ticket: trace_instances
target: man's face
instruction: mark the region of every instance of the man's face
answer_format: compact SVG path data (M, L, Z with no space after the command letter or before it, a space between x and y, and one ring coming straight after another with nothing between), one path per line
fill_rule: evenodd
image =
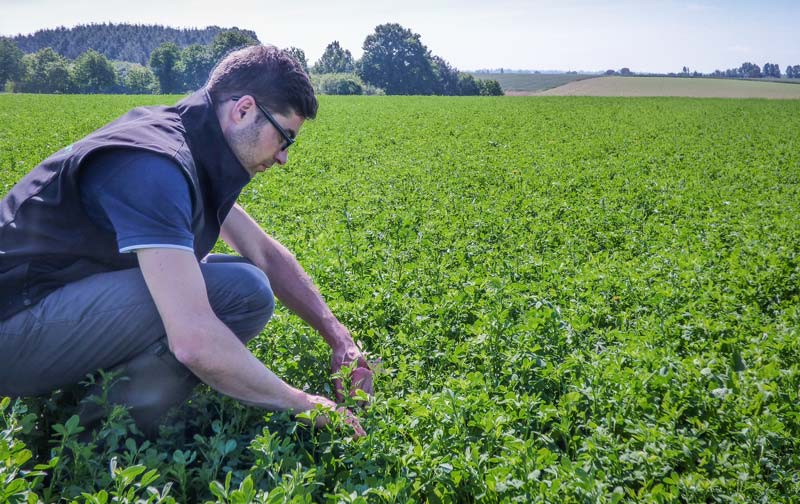
M263 172L275 163L282 165L288 161L288 150L281 150L285 142L284 138L275 126L271 124L255 104L253 99L245 96L233 104L234 108L231 122L225 135L232 150L252 178L259 172ZM273 117L290 137L295 138L305 120L290 110L288 115L272 113Z

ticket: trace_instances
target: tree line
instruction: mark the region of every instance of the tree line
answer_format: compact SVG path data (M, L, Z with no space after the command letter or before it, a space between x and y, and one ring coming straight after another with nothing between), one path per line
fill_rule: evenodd
M43 47L30 54L25 54L12 38L0 38L0 87L15 92L46 93L181 93L197 89L204 85L216 62L233 49L260 43L253 32L235 28L218 32L209 44L192 43L183 47L174 41L162 42L149 53L146 63L112 60L95 48L86 49L72 60L52 47ZM309 67L303 50L295 47L286 48L305 68L319 92L331 94L503 95L502 89L496 80L479 80L453 67L441 57L433 55L421 41L420 35L397 24L389 23L377 27L365 40L363 57L357 60L336 41L329 43L319 60ZM90 25L105 31L109 25Z
M765 63L762 68L758 65L750 62L744 62L740 67L724 70L726 71L716 70L709 76L716 77L739 78L780 78L784 75L781 72L780 65L776 63ZM787 65L785 68L785 78L796 78L800 79L800 65Z
M0 89L5 88L14 92L45 93L123 93L133 94L178 93L200 88L204 84L215 62L232 49L259 42L246 31L234 29L218 33L209 45L191 44L183 49L173 42L163 42L150 53L148 66L126 61L112 61L94 49L88 49L72 61L50 47L45 47L31 54L24 54L9 38L0 38Z
M62 27L39 30L29 35L17 35L11 39L24 53L34 53L49 46L57 53L71 60L76 59L91 48L111 60L126 61L146 66L154 49L164 42L173 42L182 48L194 44L209 45L219 33L228 30L217 26L211 26L199 29L180 29L158 25L150 25L102 23L96 24L79 25L71 28ZM234 29L242 32L253 38L257 38L253 31Z
M766 62L763 67L751 62L743 62L740 67L723 70L717 69L713 72L706 74L697 71L693 71L687 66L682 67L681 72L668 74L669 76L678 77L699 77L751 79L756 78L770 78L779 79L783 77L788 78L800 78L800 65L787 65L785 68L785 74L781 73L780 64Z

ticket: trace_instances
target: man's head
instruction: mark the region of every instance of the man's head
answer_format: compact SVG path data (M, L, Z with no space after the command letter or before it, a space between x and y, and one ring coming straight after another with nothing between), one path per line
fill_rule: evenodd
M316 116L318 105L310 80L299 63L286 52L271 46L256 45L235 51L227 55L213 70L206 87L215 104L218 118L228 144L251 175L269 168L274 162L285 163L287 158L285 134L291 137L296 135L305 119L312 119Z

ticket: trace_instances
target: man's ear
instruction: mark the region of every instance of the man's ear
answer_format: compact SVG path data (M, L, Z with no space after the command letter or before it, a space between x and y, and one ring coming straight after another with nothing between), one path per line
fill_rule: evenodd
M230 112L230 119L236 124L242 122L246 116L248 112L255 108L255 102L252 96L248 95L244 95L234 102Z

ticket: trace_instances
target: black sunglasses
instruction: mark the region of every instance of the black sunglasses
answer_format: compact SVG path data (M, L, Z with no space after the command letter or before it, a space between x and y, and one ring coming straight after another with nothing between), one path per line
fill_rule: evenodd
M264 114L267 119L276 129L280 133L284 140L284 142L281 147L281 151L288 149L295 142L295 138L291 137L268 111L260 105L254 100L254 102L258 109ZM242 97L238 96L234 96L230 98L233 101L237 101Z

